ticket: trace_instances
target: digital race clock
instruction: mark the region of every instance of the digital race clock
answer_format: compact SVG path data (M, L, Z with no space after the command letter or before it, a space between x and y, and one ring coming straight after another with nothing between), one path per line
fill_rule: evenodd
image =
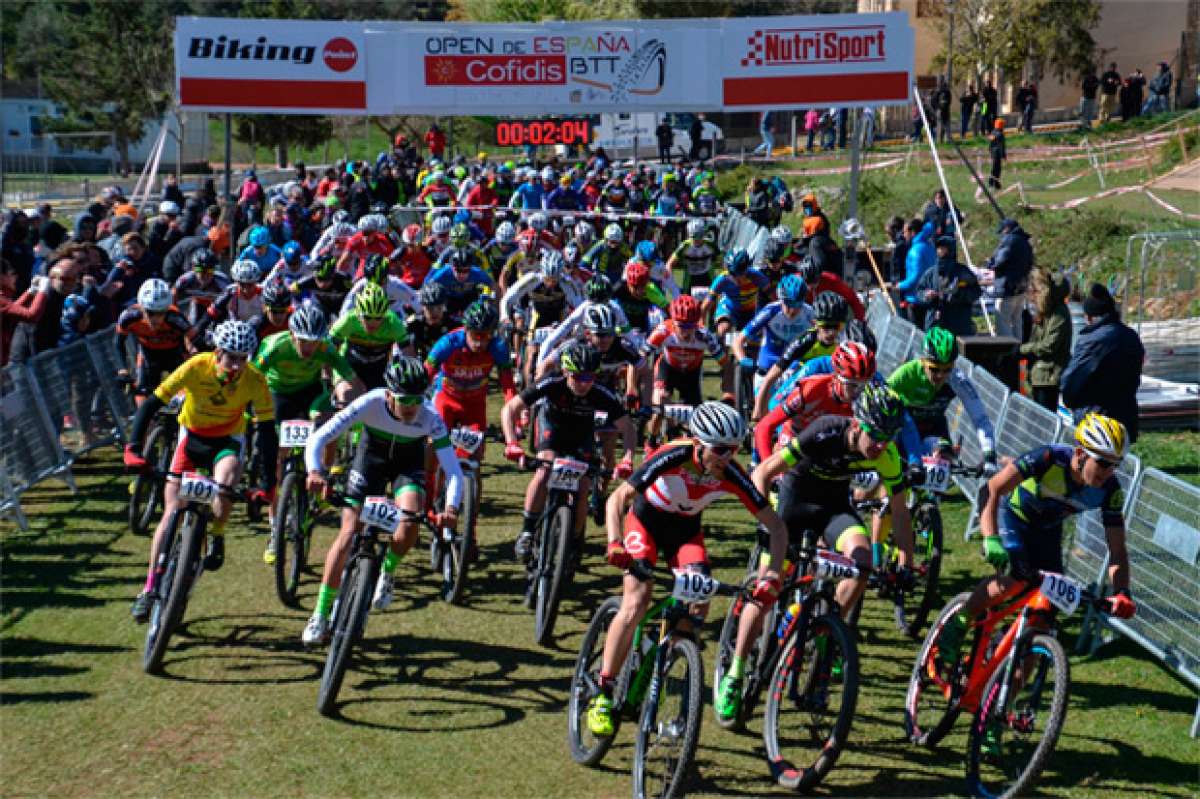
M494 138L497 146L556 145L589 144L591 137L590 121L584 117L574 119L531 119L500 121L495 124Z

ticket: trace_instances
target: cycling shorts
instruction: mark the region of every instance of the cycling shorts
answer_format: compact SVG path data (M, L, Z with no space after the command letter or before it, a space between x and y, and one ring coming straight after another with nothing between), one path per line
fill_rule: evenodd
M309 420L321 413L331 410L330 395L325 389L323 383L318 380L295 392L288 394L272 392L276 426L282 422L293 420Z
M384 374L389 363L389 358L381 356L378 360L366 361L348 357L347 360L355 373L364 384L368 391L385 386Z
M531 438L534 450L539 452L545 450L553 451L557 456L570 457L589 463L594 455L595 442L593 430L582 424L571 425L560 421L556 423L552 418L545 403L541 402L536 404L534 425Z
M360 439L347 478L346 500L359 507L366 497L384 495L390 483L392 487L392 496L397 497L404 492L415 491L425 494L425 443L423 439L411 442L395 442L373 437L365 431Z
M208 437L201 436L181 426L175 451L170 464L170 471L176 473L200 471L212 472L216 464L227 457L241 458L244 450L244 438L240 435Z
M450 394L443 389L433 395L434 408L444 421L448 430L452 431L457 427L466 427L485 432L487 425L486 394L469 397L462 397ZM482 462L486 447L486 436L481 442L475 460Z
M695 406L703 402L702 385L702 368L691 371L680 370L668 364L665 357L660 355L655 362L654 375L654 388L665 391L669 395L673 392L677 392L682 403Z
M869 539L870 535L861 518L849 503L849 495L845 488L838 489L839 483L799 478L788 472L780 482L778 497L778 513L789 531L789 542L802 547L804 534L808 531L816 532L827 547L839 552L850 536L863 535Z
M690 565L699 565L704 573L708 571L707 553L699 515L687 516L660 511L650 506L639 496L635 501L635 507L626 514L623 527L624 531L623 546L631 557L655 564L660 550L669 567L675 570Z
M164 374L169 374L179 367L184 361L184 354L180 349L160 350L151 350L139 347L138 355L135 368L135 395L144 397L148 396L156 389Z
M1039 571L1063 573L1062 542L1063 529L1061 524L1038 527L1022 520L1012 510L1005 501L999 509L998 519L999 525L998 533L1002 543L1009 556L1009 575L1022 580L1035 580Z
M735 329L740 330L748 324L755 315L756 308L743 309L727 296L722 294L717 301L716 310L714 317L714 322L728 320Z

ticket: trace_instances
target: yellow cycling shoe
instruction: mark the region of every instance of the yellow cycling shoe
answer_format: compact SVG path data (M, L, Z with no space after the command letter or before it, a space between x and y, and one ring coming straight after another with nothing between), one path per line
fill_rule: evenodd
M587 716L588 729L595 737L611 737L614 733L614 726L612 718L612 699L602 692L594 697L589 705Z

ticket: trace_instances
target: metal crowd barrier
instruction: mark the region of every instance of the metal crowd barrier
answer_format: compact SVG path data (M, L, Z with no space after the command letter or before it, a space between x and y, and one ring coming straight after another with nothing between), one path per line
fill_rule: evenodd
M718 246L723 253L735 249L745 249L753 261L757 261L769 236L769 231L735 209L727 207L720 218L718 241Z
M914 349L921 337L921 332L909 322L898 317L891 320L884 332L876 335L878 347L876 357L878 371L888 375L911 357Z

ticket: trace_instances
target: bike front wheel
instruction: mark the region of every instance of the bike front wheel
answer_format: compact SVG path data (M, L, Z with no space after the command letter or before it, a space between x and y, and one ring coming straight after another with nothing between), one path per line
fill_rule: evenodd
M574 522L572 508L565 504L558 507L547 521L542 538L537 578L538 582L535 609L535 640L539 645L546 646L552 641L561 596L565 586Z
M836 613L826 613L812 619L805 637L793 636L784 647L768 687L764 716L763 738L771 771L778 784L794 791L807 791L819 784L832 768L847 742L856 707L859 678L858 652L853 634Z
M274 573L277 596L285 606L292 607L297 606L297 592L302 571L305 565L307 545L307 532L306 519L307 503L301 474L293 471L284 476L279 492L279 504L273 521L272 546L275 554Z
M200 561L200 549L204 535L204 521L194 511L184 510L176 513L164 538L173 542L164 573L155 589L156 593L152 606L143 653L143 668L146 673L155 674L160 672L163 659L171 636L182 620Z
M571 681L568 709L568 743L573 760L583 765L594 766L602 760L610 747L620 723L620 713L613 712L614 736L600 737L592 735L588 727L587 714L590 701L600 692L599 681L605 639L609 628L620 607L620 597L610 597L594 613L581 643Z
M959 614L969 597L968 593L961 593L948 603L932 624L919 650L910 679L905 702L904 721L907 736L912 743L932 747L942 740L952 727L960 712L958 674L945 672L937 663L940 640L944 627L951 618Z
M442 580L440 594L443 600L451 605L460 603L465 592L469 567L469 557L475 533L475 520L479 494L478 474L468 471L464 476L462 483L462 495L459 517L460 531L453 536L451 542L443 541L436 543L438 566ZM442 533L439 528L433 533L436 537Z
M1034 634L1023 639L1006 661L995 670L986 685L969 733L966 771L969 790L973 796L1008 798L1028 794L1054 749L1065 719L1070 680L1069 663L1060 641L1050 635Z
M148 534L155 519L162 512L163 490L163 481L160 476L148 474L137 474L130 485L130 497L128 509L128 520L131 532L142 537ZM146 462L164 471L164 453L169 453L171 444L168 431L160 424L154 426L148 434L141 453Z
M697 644L687 638L675 638L665 653L660 653L663 669L652 678L658 682L648 692L643 704L636 737L633 773L635 798L683 796L693 764L699 736L703 709L703 665Z
M360 639L373 596L377 569L376 564L368 558L359 558L353 566L348 578L348 589L343 597L339 598L331 625L331 638L319 689L317 707L322 716L335 716L337 712L337 697L347 669L354 644Z

